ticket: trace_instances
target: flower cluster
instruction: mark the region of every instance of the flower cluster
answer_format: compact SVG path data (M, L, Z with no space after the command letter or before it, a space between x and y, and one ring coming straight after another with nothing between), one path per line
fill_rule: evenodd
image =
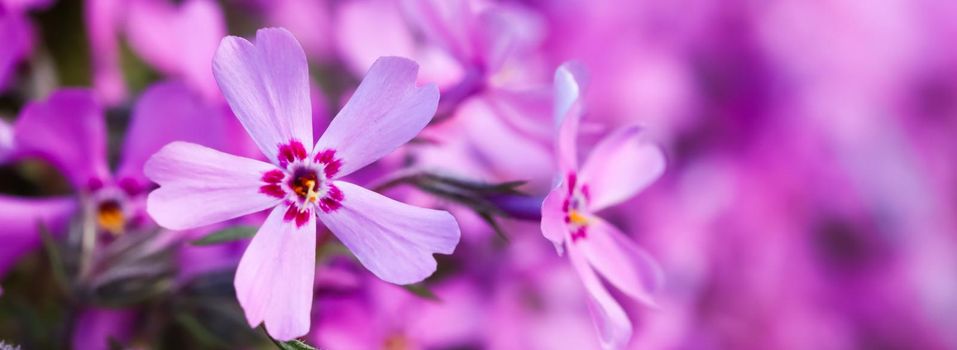
M0 0L0 340L0 348L138 349L143 348L419 349L954 348L957 307L957 200L957 142L957 51L943 45L957 33L957 7L944 0L852 4L838 0L751 3L718 1L318 0Z

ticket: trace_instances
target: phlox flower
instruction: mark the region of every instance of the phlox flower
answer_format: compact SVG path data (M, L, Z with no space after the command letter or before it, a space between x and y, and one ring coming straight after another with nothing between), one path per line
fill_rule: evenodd
M528 183L523 189L537 194L548 192L554 168L551 159L551 130L540 127L549 114L550 70L539 59L539 52L533 49L541 45L546 25L536 13L519 4L462 0L404 0L400 1L359 1L345 3L337 8L337 44L344 61L353 71L364 71L380 55L395 55L412 57L423 65L420 81L436 82L443 91L436 120L422 135L442 146L415 148L416 167L491 182L522 180Z
M107 164L107 133L104 112L93 92L85 89L64 89L56 91L44 101L30 102L21 112L12 129L0 132L0 160L5 163L32 158L41 159L61 172L73 188L73 194L43 198L22 198L6 195L0 196L0 223L4 228L0 233L0 277L24 255L40 245L39 222L55 236L63 236L72 219L79 216L96 230L97 252L122 235L142 232L156 227L145 213L144 203L147 191L152 184L142 173L143 164L149 156L171 141L187 140L229 150L246 142L237 142L238 123L227 117L219 106L208 106L185 85L179 82L161 82L150 87L140 97L133 109L126 138L121 147L119 166L113 172ZM136 313L127 309L106 309L85 305L78 312L70 341L76 349L106 349L108 338L127 339ZM163 232L149 243L156 249L167 247L182 237L181 233ZM231 140L227 146L223 140Z
M665 158L658 147L644 139L639 127L626 127L611 134L597 144L584 164L579 168L577 158L576 136L582 108L580 97L584 86L581 68L575 64L565 64L555 72L555 117L560 124L557 140L558 167L561 172L560 184L548 194L543 202L541 228L544 236L555 244L560 253L567 250L571 262L587 290L589 306L598 328L603 348L614 349L625 347L631 337L632 325L624 310L603 285L600 276L624 294L644 304L654 305L653 295L662 285L663 275L654 259L614 226L595 214L601 210L630 198L661 175L665 166Z
M371 163L412 139L429 123L440 99L436 85L415 86L418 65L407 59L388 57L376 61L353 95L312 148L313 139L308 70L305 53L292 34L283 29L259 29L254 44L240 37L224 38L213 60L213 74L232 110L270 162L235 156L191 143L177 142L167 145L148 161L145 168L146 175L161 186L148 197L147 210L160 225L173 229L186 229L211 224L264 210L271 211L241 259L234 280L237 296L251 327L263 323L275 339L288 340L308 333L314 279L317 221L321 221L376 276L391 283L404 284L418 282L431 274L437 268L432 253L452 254L461 234L454 218L446 212L409 206L340 179Z
M239 127L228 124L230 120L214 109L206 108L179 82L163 82L148 88L134 108L127 136L122 145L119 166L111 172L107 157L107 134L104 111L92 91L81 89L64 89L56 91L45 101L30 102L21 112L11 129L0 133L4 150L0 148L0 160L6 163L32 158L41 159L61 172L72 187L75 194L38 199L0 196L0 221L7 227L0 234L4 243L0 249L0 275L23 254L37 247L40 242L36 224L41 220L55 236L64 232L70 218L79 213L89 216L101 237L114 236L153 225L144 209L145 194L152 184L142 173L143 164L150 155L173 140L187 140L219 148L227 146L221 141L229 139L236 143L232 134Z

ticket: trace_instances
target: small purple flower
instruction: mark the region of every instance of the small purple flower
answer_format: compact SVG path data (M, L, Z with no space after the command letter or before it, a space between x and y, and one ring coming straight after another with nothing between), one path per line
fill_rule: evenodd
M278 340L290 340L309 331L315 261L317 218L345 244L365 267L385 281L400 284L414 283L427 277L437 268L432 253L452 254L461 234L454 218L446 212L409 206L339 179L375 161L413 138L428 124L436 110L439 95L435 85L415 86L418 65L408 59L383 57L372 66L360 86L312 148L313 136L306 55L292 34L283 29L259 29L255 44L238 37L225 37L213 60L213 73L230 106L270 163L239 157L190 143L176 142L164 147L146 163L145 174L162 186L148 197L148 211L160 225L173 229L186 229L215 223L268 209L272 210L239 263L235 279L236 294L251 327L264 322L269 333Z
M662 285L662 272L651 256L632 242L625 234L595 214L603 209L626 200L644 188L661 175L665 166L665 158L658 147L644 139L638 127L626 127L606 137L594 149L582 167L578 168L576 139L581 110L582 76L580 66L566 63L556 71L555 116L560 123L557 146L561 179L559 186L550 192L543 203L541 228L544 236L555 244L560 253L566 248L573 266L578 273L589 295L589 306L597 325L604 349L624 348L631 336L632 326L624 310L604 287L599 275L626 295L648 305L654 305L653 295Z
M56 91L45 101L30 102L21 112L13 127L11 140L6 141L6 150L0 149L0 161L13 162L26 158L41 158L60 171L72 185L76 195L52 198L34 199L0 196L0 223L7 229L0 231L0 240L5 242L0 249L0 276L23 254L39 246L41 237L37 234L37 222L42 221L54 236L64 232L70 218L77 213L89 213L99 233L117 235L153 225L144 211L145 194L152 184L141 172L147 157L168 143L177 140L186 140L230 150L248 142L237 141L238 126L217 106L208 106L183 84L176 82L157 83L145 91L134 107L126 139L123 144L119 165L115 172L111 172L107 160L107 138L104 112L91 90L79 89L64 89Z

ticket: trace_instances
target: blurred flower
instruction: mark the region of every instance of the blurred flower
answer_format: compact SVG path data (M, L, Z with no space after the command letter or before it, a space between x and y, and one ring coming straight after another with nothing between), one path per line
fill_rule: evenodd
M92 79L92 88L96 93L97 97L107 105L116 105L123 101L126 97L127 92L120 65L120 48L117 36L121 26L121 17L125 10L122 6L126 3L121 0L88 0L84 8L84 19L90 44Z
M0 221L5 229L0 232L0 241L4 242L0 247L0 277L4 276L9 269L25 254L37 248L40 243L40 236L38 232L38 225L42 224L50 231L56 233L62 233L68 225L71 217L76 213L77 205L75 199L66 197L43 199L31 199L2 195L0 199Z
M182 81L208 99L215 100L219 95L210 70L210 62L220 39L226 34L226 26L222 11L216 2L208 0L189 0L175 3L167 0L135 0L131 1L91 0L86 5L86 21L90 39L93 67L93 86L99 97L106 105L115 105L126 99L126 88L120 65L119 38L124 34L134 52L162 73Z
M598 327L604 348L623 348L630 339L632 327L627 315L602 284L596 271L623 293L644 303L654 306L653 295L662 285L662 272L650 255L638 247L616 228L593 213L628 199L659 177L664 170L665 162L664 156L656 146L643 139L637 127L624 128L608 136L593 149L591 155L582 167L578 168L576 140L581 109L580 96L583 92L580 67L573 64L565 64L556 71L556 119L562 120L557 141L559 167L562 177L560 183L545 199L542 208L542 232L560 251L567 247L570 259L589 293L589 304Z
M413 152L418 168L491 182L523 180L527 182L525 190L537 193L547 192L553 168L548 143L551 133L547 126L549 91L542 78L546 70L536 58L536 48L544 35L544 24L536 13L520 5L462 0L446 1L417 0L393 1L362 0L345 3L338 10L338 46L347 64L356 72L364 71L379 55L399 55L413 57L424 66L419 80L438 83L443 90L434 125L423 132L422 137L435 143L436 147L419 147Z
M28 21L25 15L19 11L14 7L0 3L0 42L4 43L0 48L0 91L5 90L10 81L17 66L32 50L32 36Z
M149 233L155 226L146 214L144 204L146 190L153 184L142 175L143 161L163 145L174 140L188 140L234 151L244 140L232 135L240 126L221 109L209 106L181 82L163 82L150 87L136 104L120 157L120 164L114 174L109 171L107 161L105 116L91 91L79 89L61 89L42 102L32 102L23 110L14 127L12 147L7 163L33 157L46 161L61 171L73 186L75 194L71 196L39 199L2 196L0 200L0 219L7 229L3 231L4 246L0 251L0 275L24 254L39 247L42 229L59 237L65 234L71 220L75 218L82 237L71 237L65 245L81 251L64 253L68 257L78 256L78 262L71 258L64 264L71 267L53 267L75 272L65 287L86 305L128 306L126 302L154 292L171 271L165 256L167 250L182 237L176 232ZM92 306L80 313L72 342L77 349L107 349L109 336L122 342L134 328L130 321L136 313L130 309L103 310ZM70 243L76 240L92 242L92 246Z
M71 342L73 349L82 350L106 350L116 348L110 343L123 344L129 340L130 335L135 328L135 313L128 310L91 308L81 311L75 322L76 326L73 330Z
M232 134L235 128L223 113L207 107L180 83L170 82L155 85L145 93L134 108L132 121L124 143L120 164L113 176L107 164L105 115L90 91L79 89L64 89L56 92L43 102L31 102L21 113L13 128L13 147L6 162L12 162L27 158L43 159L62 172L74 189L75 196L68 198L39 200L10 198L7 202L12 207L4 213L10 215L8 223L12 228L6 232L13 237L19 237L21 244L8 244L2 258L14 261L20 255L35 248L41 240L37 232L37 219L41 218L53 227L46 227L55 234L61 234L70 217L82 212L94 225L96 231L104 237L118 236L128 231L148 228L152 224L144 209L144 194L152 184L142 173L143 164L148 156L167 143L176 140L188 140L226 149L234 149L231 145L242 145Z
M332 58L332 44L334 23L329 13L330 7L337 4L326 1L296 0L245 0L255 7L253 11L262 16L264 25L283 27L293 33L300 42L306 54L313 58L321 60L328 60ZM388 32L384 30L379 33L384 34Z
M235 156L190 143L178 142L164 147L146 164L146 173L161 186L149 196L149 213L163 226L174 229L195 228L271 208L270 214L240 261L235 280L237 295L251 327L264 322L271 336L285 341L307 333L309 329L315 257L317 217L343 242L370 271L388 282L403 284L421 281L437 268L432 253L450 254L459 240L459 228L449 213L409 206L338 179L377 160L414 137L430 120L439 96L436 86L415 87L416 63L401 58L384 58L375 63L352 97L309 152L303 144L313 142L307 66L304 53L293 35L284 29L262 29L257 32L256 45L238 37L225 38L214 59L214 74L232 109L272 164Z
M477 344L483 322L482 315L483 302L473 281L462 278L455 278L430 285L429 290L434 293L436 300L422 297L400 287L353 274L357 280L357 285L345 288L331 289L324 294L320 291L330 286L321 286L315 304L317 311L315 330L310 337L318 348L357 349L424 349L466 347Z
M222 11L216 2L207 0L190 0L179 3L172 3L165 0L135 0L127 2L125 25L126 35L133 50L147 62L168 76L181 79L204 96L212 99L219 95L210 67L210 62L220 41L226 34L226 26Z

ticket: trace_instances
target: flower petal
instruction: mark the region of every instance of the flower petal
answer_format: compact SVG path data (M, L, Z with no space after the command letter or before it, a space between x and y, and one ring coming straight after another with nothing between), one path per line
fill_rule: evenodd
M292 139L308 144L313 142L311 104L309 97L308 68L305 54L293 35L282 28L268 28L257 31L256 45L242 38L229 36L223 39L213 59L213 74L228 103L240 121L269 160L277 164L278 145L287 144Z
M22 112L15 124L14 134L17 152L21 156L43 158L62 171L77 190L85 190L93 182L103 183L110 178L106 157L106 130L103 112L90 91L79 89L63 89L52 94L47 101L30 103Z
M73 323L77 327L72 330L71 348L86 350L107 350L112 348L110 339L120 342L126 342L132 334L137 315L131 310L99 308L90 308L81 311Z
M215 223L259 211L276 205L282 200L259 192L262 182L261 178L265 172L275 169L273 165L255 160L231 155L198 145L179 141L165 146L146 163L144 169L145 175L161 186L153 191L147 199L147 211L161 226L177 230L188 229Z
M397 57L382 57L374 63L354 94L330 124L328 128L316 144L315 150L334 149L343 162L338 177L344 176L367 165L391 152L417 135L431 120L436 110L439 97L438 88L432 83L419 88L415 86L418 65L414 61Z
M216 96L218 92L210 68L210 62L220 41L226 34L226 30L222 10L215 1L205 0L189 0L177 5L164 0L131 0L127 4L126 34L131 47L146 61L163 72L183 79L206 96Z
M577 136L582 112L581 107L581 103L575 102L569 109L562 121L559 128L556 143L558 162L558 166L562 176L567 176L568 174L577 172L578 164L578 159Z
M555 123L558 127L558 133L556 143L557 154L559 166L563 176L570 172L577 170L578 165L577 156L577 137L580 121L583 111L582 96L586 83L585 70L578 62L566 62L556 70L554 78L554 103L553 110Z
M134 107L123 148L122 158L117 173L117 179L131 178L139 181L143 180L142 169L147 159L167 144L174 141L186 141L222 150L232 150L239 147L229 147L238 143L235 139L246 136L233 133L231 116L225 115L219 108L205 103L202 98L178 80L153 84L141 96ZM148 183L139 183L144 187Z
M628 199L653 182L664 172L666 162L663 152L654 144L644 138L639 127L633 126L621 129L603 139L592 151L581 172L582 181L588 185L591 197L589 201L589 206L592 211L597 211Z
M38 225L42 222L47 230L54 234L59 234L65 231L71 217L76 212L76 198L67 197L48 199L27 199L0 195L0 224L3 228L0 232L0 261L0 277L25 254L39 246L41 242Z
M88 0L84 9L84 21L86 25L86 32L89 38L89 49L92 66L92 82L93 88L98 98L107 105L112 106L119 104L126 98L127 90L120 64L120 49L118 35L120 24L127 2L123 0Z
M584 284L588 297L588 305L600 337L600 341L603 349L622 349L628 344L632 333L632 326L625 311L605 288L580 251L574 245L569 248L569 259Z
M488 72L500 72L508 59L513 57L525 55L540 44L545 35L545 22L535 11L516 5L500 3L482 10L476 17L476 28L472 32L479 38L475 44L479 46L477 51Z
M403 13L418 30L429 42L434 43L447 51L459 61L468 64L481 64L476 56L480 53L475 52L477 47L475 30L477 26L477 19L468 0L401 0L399 3L402 9Z
M655 260L649 254L621 232L616 227L597 217L591 217L586 237L573 242L595 270L614 286L626 294L647 305L655 306L654 295L660 290L663 283L663 272Z
M314 215L310 215L307 223L301 226L282 220L287 206L277 206L269 215L244 253L238 266L234 282L238 300L243 308L250 327L255 327L263 321L267 331L275 339L285 341L304 335L309 331L315 273L316 235L316 224Z
M563 184L550 192L545 198L542 204L542 214L541 229L544 236L553 243L560 254L562 254L563 243L568 232L568 228L564 220L564 213L562 207L567 192Z
M502 118L501 109L481 98L475 98L459 105L455 118L461 118L460 125L463 129L465 140L470 146L465 157L474 158L484 169L483 173L487 172L491 176L490 180L498 182L520 180L527 181L522 189L534 193L543 193L551 189L555 166L548 139L544 139L540 142L510 125ZM465 176L472 177L472 173Z
M413 57L415 53L415 44L413 36L398 10L394 2L374 1L344 2L337 10L337 44L345 62L353 72L360 74L365 73L380 56L393 56Z
M574 103L581 100L582 96L587 85L587 76L584 66L578 62L574 61L564 62L556 71L554 78L554 116L556 125L560 125L562 121Z
M356 256L363 265L381 279L396 284L409 284L423 280L435 271L436 263L432 253L452 254L460 238L460 232L457 222L448 212L411 206L397 201L350 183L336 181L336 185L345 195L340 209L326 213L319 213L319 218Z

